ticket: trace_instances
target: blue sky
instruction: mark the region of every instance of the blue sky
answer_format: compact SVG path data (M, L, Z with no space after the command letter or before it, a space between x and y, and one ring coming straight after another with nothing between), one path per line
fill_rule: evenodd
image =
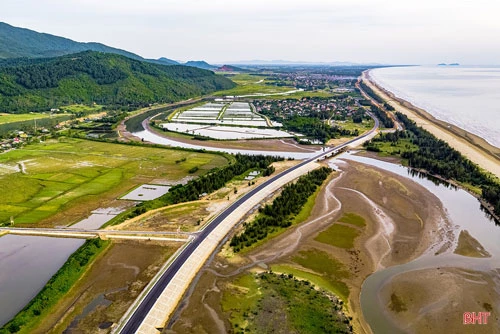
M404 1L386 0L310 0L304 1L286 0L209 0L133 0L110 1L97 0L2 0L0 6L1 20L10 24L66 37L79 41L95 41L128 50L149 58L167 57L178 60L202 59L215 63L242 60L260 59L267 60L277 59L319 62L339 61L408 64L433 64L441 62L459 62L465 64L500 64L500 21L497 17L500 12L500 1L492 0L463 1L435 0Z

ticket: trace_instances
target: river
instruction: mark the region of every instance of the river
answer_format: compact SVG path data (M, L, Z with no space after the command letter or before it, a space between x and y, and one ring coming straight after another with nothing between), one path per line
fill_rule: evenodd
M288 152L257 150L236 149L220 148L190 144L174 140L160 136L148 130L142 130L144 131L134 132L133 135L155 144L167 145L168 146L185 148L190 149L202 149L208 151L215 151L233 154L263 155L272 156L279 156L286 159L291 158L301 160L311 158L321 153L321 150L313 151L305 153L301 152ZM256 141L256 146L259 146L258 141Z
M394 276L409 271L428 268L447 267L458 267L482 271L490 271L500 267L500 229L489 215L482 211L479 201L475 197L463 190L426 177L419 173L413 173L406 167L364 157L346 154L341 157L380 168L408 178L421 185L439 198L446 210L451 225L453 245L445 252L435 256L435 253L443 244L433 245L429 250L416 259L405 264L390 267L376 272L368 277L363 284L360 297L363 315L371 327L374 333L398 333L403 332L394 325L385 312L386 305L381 305L379 295L380 288ZM491 258L476 258L460 256L452 253L457 243L458 235L461 230L466 230L491 254Z

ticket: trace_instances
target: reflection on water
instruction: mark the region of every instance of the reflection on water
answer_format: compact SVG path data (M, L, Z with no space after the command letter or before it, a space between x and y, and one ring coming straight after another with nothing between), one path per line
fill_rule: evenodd
M66 261L70 255L78 249L84 242L84 240L78 239L29 236L5 235L0 238L0 326L2 326L18 313L32 298L36 296L46 283L59 269Z
M166 145L175 147L179 147L191 149L202 149L206 151L215 151L224 152L232 154L239 154L237 153L252 155L256 155L279 156L287 159L290 158L301 160L311 158L322 152L321 149L317 151L307 152L289 152L269 151L238 149L219 148L211 147L205 147L198 145L190 144L166 138L149 131L145 130L138 132L132 134L136 136L150 142L157 144ZM257 141L255 146L259 145Z
M413 261L381 270L369 276L363 284L360 298L363 315L375 333L400 333L399 329L394 327L385 314L385 305L380 305L378 294L380 288L394 276L401 273L413 270L440 267L460 267L474 270L489 271L500 267L500 229L489 216L484 213L477 198L457 187L437 179L402 166L364 157L348 154L344 154L338 157L347 161L351 160L374 166L410 179L424 187L436 196L441 201L456 232L466 230L491 254L491 258L472 258L453 254L454 247L449 251L436 256L433 252L428 252ZM454 233L455 239L459 233Z

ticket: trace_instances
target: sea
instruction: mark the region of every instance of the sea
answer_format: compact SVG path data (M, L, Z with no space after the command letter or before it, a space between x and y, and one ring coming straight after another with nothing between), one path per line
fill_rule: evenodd
M370 75L377 84L401 98L426 111L438 119L457 126L481 137L491 144L500 148L500 67L448 66L436 66L389 67L371 70Z

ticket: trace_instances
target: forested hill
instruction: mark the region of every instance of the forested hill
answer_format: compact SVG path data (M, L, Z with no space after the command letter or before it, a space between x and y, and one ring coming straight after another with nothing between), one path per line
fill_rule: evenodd
M135 60L119 55L89 51L81 53L40 60L20 60L7 66L0 67L0 112L16 112L39 111L75 103L94 103L110 106L127 106L137 107L156 102L160 103L176 101L234 87L234 83L228 79L203 69L178 65L166 66Z
M31 58L44 57L55 57L73 53L83 52L89 50L123 55L133 59L142 59L141 57L133 53L123 50L107 46L100 43L86 43L78 42L65 38L45 33L41 33L31 30L12 26L0 21L0 58L12 58L27 57Z

